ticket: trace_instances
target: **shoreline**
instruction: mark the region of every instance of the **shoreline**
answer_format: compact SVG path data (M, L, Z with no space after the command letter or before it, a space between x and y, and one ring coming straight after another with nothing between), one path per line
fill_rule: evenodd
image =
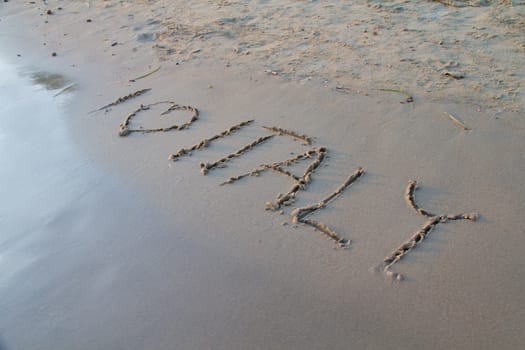
M130 237L116 230L122 240L113 244L120 255L94 274L94 289L83 295L83 305L51 301L58 311L60 334L50 330L39 335L57 348L80 335L82 346L168 349L176 345L186 348L347 348L350 341L356 348L378 347L409 348L514 348L523 342L522 277L523 226L524 186L518 181L525 170L523 128L519 114L494 110L477 111L474 105L416 99L415 103L399 103L405 97L386 91L369 94L339 94L321 85L289 81L260 70L226 66L218 60L196 60L182 64L157 61L150 42L138 45L128 27L113 31L108 23L83 34L85 26L112 18L117 26L126 12L107 12L104 19L85 14L94 22L67 20L74 15L49 16L48 49L29 50L42 37L28 37L34 17L27 13L2 19L0 26L16 23L11 30L25 26L10 43L12 49L18 40L27 46L21 54L24 61L40 62L44 69L63 72L81 83L74 102L68 108L69 128L87 158L115 175L137 199L144 198L150 210L168 221L159 229ZM265 204L290 189L290 179L266 173L224 187L219 183L266 163L281 161L310 149L298 141L280 135L202 177L199 164L216 161L269 133L261 126L275 126L313 137L315 147L327 147L329 156L315 172L307 189L298 193L294 204L283 208L284 214L264 210ZM441 223L430 237L393 268L407 277L406 281L393 283L381 273L369 272L425 222L407 206L403 195L409 179L420 181L416 203L437 213L480 212L481 221ZM126 116L141 105L167 100L199 108L199 119L184 130L119 137L118 130ZM318 202L334 190L360 165L366 170L364 176L314 217L353 242L349 250L341 250L310 227L291 223L291 209ZM256 119L252 125L178 161L170 162L167 156L245 120ZM173 119L156 119L162 108L152 108L130 121L136 128L186 122L189 114L177 111ZM152 91L90 116L89 112L145 87ZM82 44L58 40L58 33L84 37ZM455 114L470 130L463 130L443 113ZM128 80L155 70L160 65L160 70L132 84ZM127 222L126 214L115 211L115 223ZM289 169L300 175L309 163L303 163ZM156 221L145 214L142 224L156 226ZM82 285L90 280L82 273L74 279ZM42 301L36 296L27 299L34 308ZM99 316L109 331L96 324ZM102 53L95 49L103 43L107 46ZM29 317L12 311L11 317ZM65 325L73 319L72 330Z

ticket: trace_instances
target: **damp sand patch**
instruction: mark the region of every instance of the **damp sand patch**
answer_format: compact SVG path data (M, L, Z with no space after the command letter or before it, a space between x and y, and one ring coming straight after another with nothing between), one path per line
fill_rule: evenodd
M47 90L56 92L53 96L55 97L63 94L69 92L73 92L76 87L76 83L72 82L65 76L61 74L44 71L36 70L28 70L21 75L26 76L31 80L31 84L39 86Z
M57 73L53 73L42 71L36 71L29 74L29 76L33 84L41 86L47 90L56 90L61 89L65 87L70 83L67 78L63 75Z

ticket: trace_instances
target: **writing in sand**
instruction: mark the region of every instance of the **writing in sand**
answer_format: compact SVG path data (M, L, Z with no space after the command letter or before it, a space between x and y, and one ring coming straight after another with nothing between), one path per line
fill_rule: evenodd
M266 172L272 172L290 179L292 183L287 192L277 194L274 201L265 203L265 209L282 213L282 208L292 206L298 193L307 190L316 171L327 159L328 148L320 146L314 146L313 138L295 131L273 126L261 126L268 133L256 139L232 153L228 154L217 160L200 164L201 175L206 175L215 169L226 167L231 160L242 156L257 147L261 147L272 138L280 136L299 140L311 148L305 152L294 156L283 161L262 164L248 172L231 177L224 181L221 186L231 185L238 181L247 177L257 177ZM183 130L188 128L199 119L199 112L197 108L185 105L180 105L172 101L160 101L155 103L143 104L126 116L119 128L119 136L124 137L134 133L150 133ZM387 278L399 281L403 280L403 275L393 271L393 266L429 236L439 224L460 220L466 220L475 221L478 217L477 213L436 214L422 208L416 203L415 194L418 187L416 180L409 180L405 193L405 198L408 206L420 215L427 218L426 223L380 262L380 269ZM346 189L357 182L366 173L362 167L358 167L355 171L348 175L344 182L320 201L309 205L293 208L290 217L292 223L308 226L319 232L342 249L350 248L351 240L332 230L328 225L311 218L313 214L324 208L344 193ZM188 121L182 124L148 129L140 127L133 128L133 119L154 106L167 106L159 115L164 116L174 111L187 111L190 115ZM255 120L247 120L234 125L195 144L188 147L182 148L167 157L171 161L176 161L182 157L191 156L192 152L201 151L209 147L215 142L240 132L245 128L253 124ZM119 98L115 101L94 111L109 111L109 108L140 96L152 89L143 89ZM295 175L288 168L302 162L309 162L302 175Z

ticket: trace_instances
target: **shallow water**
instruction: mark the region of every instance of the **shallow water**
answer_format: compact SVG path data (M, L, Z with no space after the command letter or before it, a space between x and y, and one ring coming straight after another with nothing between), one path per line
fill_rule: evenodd
M120 312L105 312L107 304L97 309L98 299L109 294L115 279L124 278L117 272L129 265L129 259L122 257L122 250L134 257L137 250L133 244L144 237L145 232L169 233L169 231L147 202L137 197L131 190L120 183L117 177L80 152L70 132L69 116L64 108L73 96L67 92L56 96L65 83L51 86L48 80L34 79L35 74L26 74L28 70L0 61L0 310L0 350L73 348L75 343L84 349L96 338L91 332L98 327L98 318L111 319ZM110 329L113 322L108 321L103 328ZM100 337L99 342L108 342L108 337ZM59 75L53 75L53 81L62 80ZM117 287L115 293L122 296L121 289ZM89 313L96 309L98 317ZM132 304L135 296L128 294ZM114 304L115 298L109 298L109 303ZM129 315L124 309L123 319ZM115 260L117 254L123 259ZM40 77L49 75L38 73Z
M42 85L28 77L22 76L15 66L0 61L0 132L0 156L2 163L0 174L0 183L2 183L0 209L4 224L8 226L15 224L21 229L29 224L28 217L37 218L52 206L51 197L58 199L64 198L62 189L74 187L78 177L71 176L82 163L73 161L75 157L71 140L67 133L65 121L66 117L60 106L67 102L71 95L64 94L53 98L55 91L49 89L49 84ZM25 225L20 225L23 218Z

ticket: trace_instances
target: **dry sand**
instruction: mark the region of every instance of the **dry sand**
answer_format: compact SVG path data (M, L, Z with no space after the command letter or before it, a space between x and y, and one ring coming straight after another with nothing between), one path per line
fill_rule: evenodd
M523 117L524 7L516 2L480 7L454 7L432 2L359 2L355 4L296 1L205 2L190 6L185 2L161 1L50 1L34 3L0 3L2 46L20 65L37 65L45 70L62 73L77 83L76 99L68 106L68 129L84 157L117 178L114 194L86 213L78 231L86 235L75 250L53 235L53 228L44 229L39 237L45 259L28 265L16 278L25 282L17 285L0 280L0 335L6 349L126 348L179 349L519 349L525 342L525 259L525 184L525 124ZM286 136L277 136L202 177L199 163L211 163L270 133L260 126L277 126L314 137L313 147L327 147L329 157L318 167L306 189L298 192L296 202L278 211L267 211L264 204L290 188L292 180L269 172L220 187L223 181L267 163L285 160L312 148ZM167 100L199 108L200 116L187 130L119 136L119 125L139 106ZM411 178L420 182L415 203L437 215L479 212L480 220L438 223L431 235L390 269L406 277L402 282L390 279L382 270L383 260L427 222L405 202L405 190ZM353 243L345 250L307 225L291 223L292 209L321 201L361 165L366 173L324 208L310 215ZM166 104L136 114L131 127L158 128L186 122L191 114L184 110L158 118ZM175 163L168 156L247 119L256 120L250 125ZM146 87L153 90L97 113L89 112ZM286 168L300 177L309 162ZM50 243L69 253L54 259ZM407 103L405 94L380 89L409 91L416 103ZM464 130L444 113L455 115L470 130ZM99 216L109 229L94 231ZM156 72L135 82L128 81L151 71ZM66 207L57 212L70 219ZM9 256L9 245L0 254Z

